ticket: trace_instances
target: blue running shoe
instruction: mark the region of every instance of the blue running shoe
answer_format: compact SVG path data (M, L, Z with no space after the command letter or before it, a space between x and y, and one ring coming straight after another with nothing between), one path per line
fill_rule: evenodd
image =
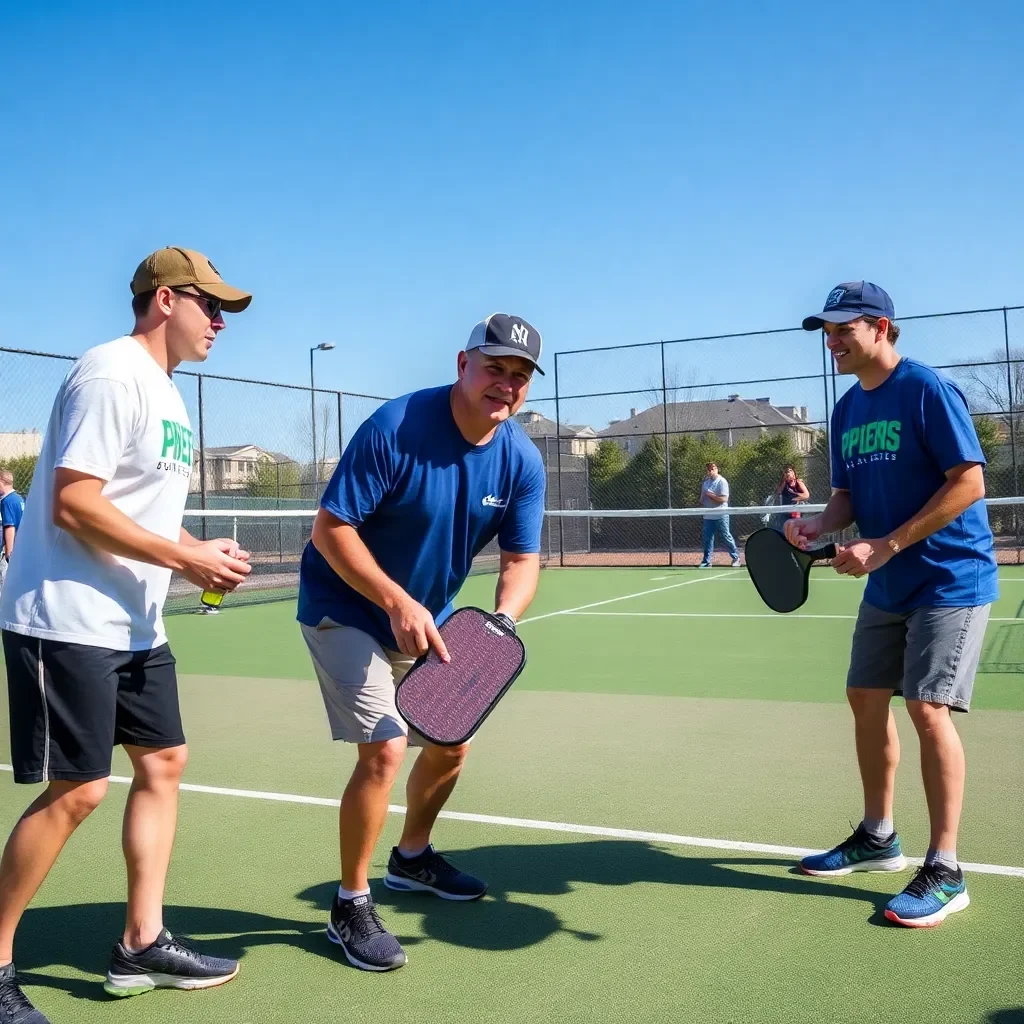
M396 847L392 850L384 883L390 889L400 891L424 891L433 893L446 900L469 901L482 897L487 891L486 883L458 869L428 845L425 851L415 858L403 857Z
M962 870L958 867L955 871L941 864L922 866L904 890L889 901L884 912L885 918L898 924L910 927L933 927L939 925L950 914L965 909L970 903Z
M906 860L902 853L898 836L895 832L886 839L879 841L870 836L861 823L848 839L827 852L807 856L800 861L799 870L805 874L828 877L844 875L856 871L896 872L906 868Z

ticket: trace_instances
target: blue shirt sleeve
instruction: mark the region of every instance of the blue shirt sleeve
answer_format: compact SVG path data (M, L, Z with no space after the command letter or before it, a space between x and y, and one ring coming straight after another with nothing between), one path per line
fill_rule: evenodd
M526 461L509 507L500 525L498 536L499 548L503 551L515 554L539 553L541 549L541 539L545 499L546 474L543 462L539 457Z
M842 441L840 420L838 415L839 407L838 404L833 413L831 424L830 439L831 465L831 485L833 489L844 490L850 490L849 478L842 452Z
M966 463L987 464L981 448L965 396L952 382L940 379L925 389L922 405L923 426L922 435L926 447L936 461L941 471L945 473L956 466Z
M0 521L3 527L12 527L17 530L20 526L23 513L23 505L21 500L14 491L0 500Z
M391 448L385 435L371 419L362 424L345 450L321 498L320 506L348 525L359 527L375 510L392 485L393 475L393 458Z

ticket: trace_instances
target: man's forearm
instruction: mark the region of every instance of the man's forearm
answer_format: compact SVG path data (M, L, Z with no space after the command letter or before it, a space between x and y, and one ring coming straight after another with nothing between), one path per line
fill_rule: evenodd
M339 520L320 509L315 521L312 536L313 544L335 572L351 587L363 596L386 611L390 613L402 599L410 596L382 570L354 527Z
M533 555L510 557L503 553L495 595L495 610L517 620L521 617L532 601L536 591L539 579L539 555Z
M845 529L852 525L854 521L851 498L848 490L834 490L821 515L821 533L834 533Z
M946 481L921 510L885 538L895 540L901 549L923 540L955 520L973 504L985 496L984 479L980 467L961 472Z
M133 560L177 570L183 567L180 544L153 533L140 526L99 493L74 493L74 485L60 489L55 497L53 516L55 524L79 540L108 553Z
M2 532L2 545L4 555L9 559L13 550L16 529L12 526L4 526Z

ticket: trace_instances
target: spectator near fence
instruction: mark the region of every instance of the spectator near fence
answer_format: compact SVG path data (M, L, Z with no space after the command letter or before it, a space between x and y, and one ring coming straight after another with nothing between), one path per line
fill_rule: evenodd
M14 547L16 532L20 526L24 509L24 499L14 488L14 477L10 470L0 470L0 519L2 534L0 546L0 591L2 589L7 569Z
M730 531L730 517L726 515L706 516L703 523L703 556L700 568L711 567L716 536L720 537L731 558L733 567L740 566L738 550ZM729 490L728 481L720 473L717 465L713 462L706 465L707 474L702 482L700 500L701 506L707 508L728 508Z
M794 466L787 464L784 468L775 492L776 502L782 506L792 506L806 502L811 495L805 483L797 474ZM776 516L776 522L778 529L782 529L786 521L790 518L799 518L800 512L789 512Z

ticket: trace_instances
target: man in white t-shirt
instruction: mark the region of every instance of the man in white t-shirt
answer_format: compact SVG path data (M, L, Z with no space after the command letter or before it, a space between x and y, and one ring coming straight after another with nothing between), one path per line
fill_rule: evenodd
M113 995L129 995L159 987L198 988L221 984L237 974L238 962L201 955L163 929L162 900L176 824L178 786L187 756L178 703L175 669L164 631L162 609L173 570L203 589L232 591L249 572L248 555L229 540L196 541L181 526L195 448L186 408L170 374L183 361L203 361L225 323L221 313L245 310L252 296L226 284L205 256L190 250L166 247L141 263L131 284L136 321L133 333L89 350L66 375L54 403L0 604L10 707L11 752L15 782L48 784L22 817L9 838L0 867L0 1023L41 1024L47 1019L30 1005L17 985L12 959L15 928L68 838L105 796L114 745L123 745L135 769L124 817L123 842L128 878L127 920L123 938L114 945L105 987Z
M703 517L703 554L700 568L711 568L716 535L720 536L729 555L733 567L739 567L740 561L737 546L731 534L729 516L721 515ZM706 475L702 482L700 500L701 506L707 508L724 509L728 507L729 495L728 481L722 476L716 463L710 461L706 466Z

